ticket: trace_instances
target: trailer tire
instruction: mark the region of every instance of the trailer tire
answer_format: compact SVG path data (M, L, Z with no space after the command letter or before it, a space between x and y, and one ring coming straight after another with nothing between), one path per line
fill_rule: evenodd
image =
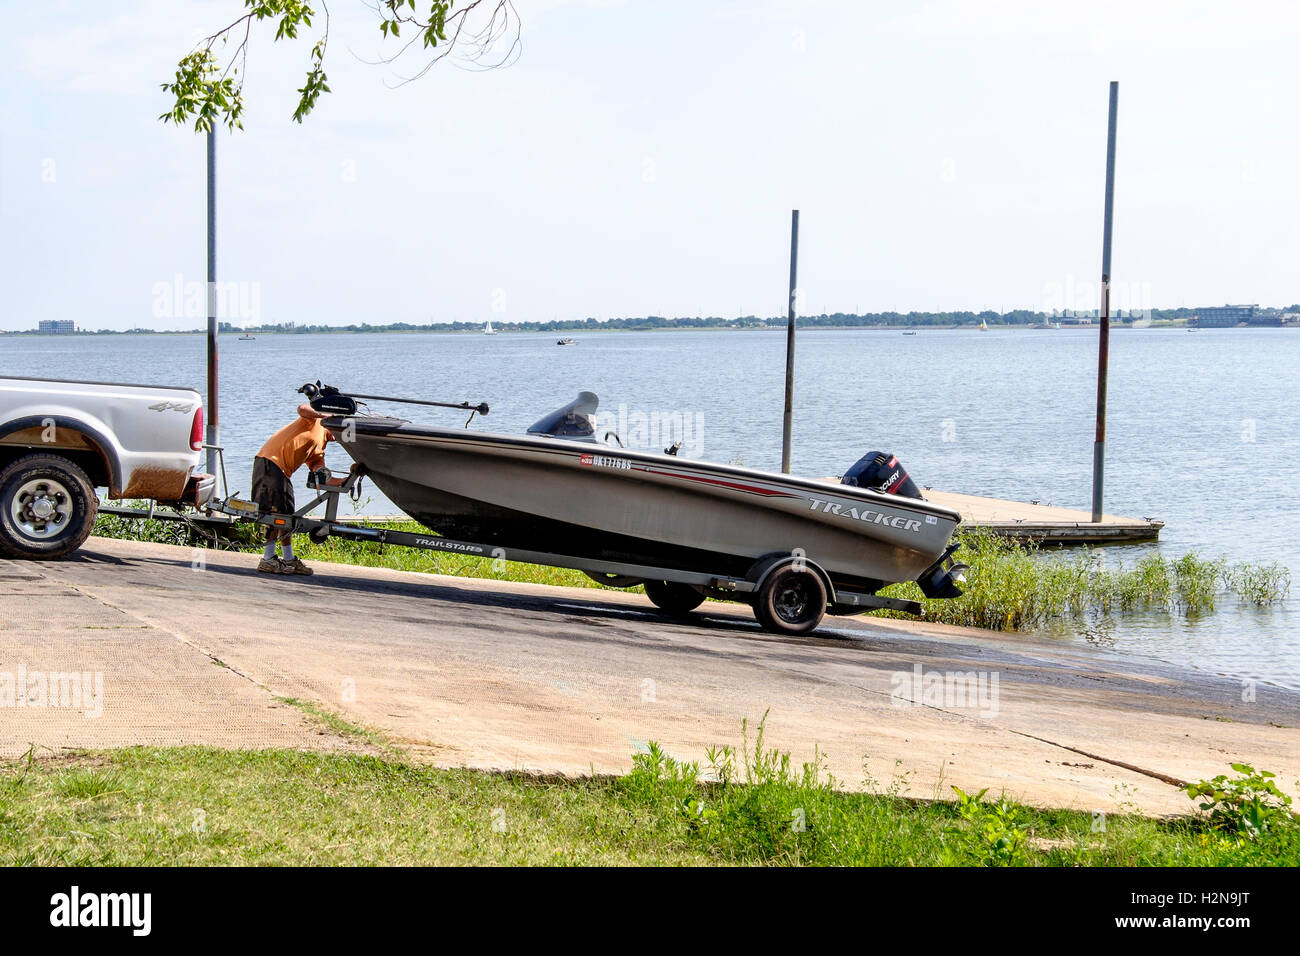
M644 582L646 597L661 610L673 616L682 616L694 611L705 599L705 595L690 585L678 582L648 580Z
M311 542L318 544L323 544L330 536L330 532L328 528L312 528L307 535Z
M805 634L814 630L825 617L827 602L827 589L819 574L810 567L788 563L771 570L764 578L755 595L753 605L755 615L762 627L769 632L788 636Z
M0 553L7 557L51 560L65 557L81 546L92 531L98 507L93 485L84 471L72 461L57 455L34 454L16 460L0 471Z

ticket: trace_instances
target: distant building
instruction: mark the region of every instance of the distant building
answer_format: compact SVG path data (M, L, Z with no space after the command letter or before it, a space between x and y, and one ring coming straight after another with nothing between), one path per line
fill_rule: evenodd
M70 334L77 332L75 322L70 320L39 320L38 331L41 334Z
M1239 324L1256 324L1256 318L1259 308L1257 304L1250 305L1229 305L1200 309L1198 315L1188 323L1203 328L1214 328L1233 327Z

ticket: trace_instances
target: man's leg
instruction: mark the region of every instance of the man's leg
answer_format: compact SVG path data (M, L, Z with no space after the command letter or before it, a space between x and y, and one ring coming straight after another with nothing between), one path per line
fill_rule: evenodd
M267 527L266 532L266 542L263 555L257 567L258 572L273 574L282 574L286 573L283 563L276 555L275 550L277 541L281 536L281 531L275 528Z
M269 561L275 559L276 543L279 537L279 530L268 526L265 535L266 542L264 550L263 559Z
M274 465L259 457L255 459L250 494L252 498L264 511L283 512L283 487L282 476ZM266 525L264 553L256 569L261 573L278 574L285 574L285 569L275 553L276 542L282 537L280 529Z
M309 576L313 571L294 555L292 533L287 529L281 529L280 534L280 541L282 556L280 562L281 573L290 575ZM284 492L287 507L290 513L293 509L292 486L286 477L284 481Z
M291 534L286 531L282 534L281 543L283 555L281 562L282 573L305 576L313 574L312 570L294 555Z

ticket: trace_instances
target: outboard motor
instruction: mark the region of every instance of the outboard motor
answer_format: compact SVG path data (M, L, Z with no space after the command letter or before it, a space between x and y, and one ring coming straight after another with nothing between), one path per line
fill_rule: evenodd
M595 442L595 423L594 416L599 403L598 395L589 391L582 391L576 399L565 406L545 416L527 429L529 435L541 435L580 441Z
M861 458L841 477L842 484L853 486L865 487L869 489L916 499L922 499L922 494L894 455L885 452L871 451Z

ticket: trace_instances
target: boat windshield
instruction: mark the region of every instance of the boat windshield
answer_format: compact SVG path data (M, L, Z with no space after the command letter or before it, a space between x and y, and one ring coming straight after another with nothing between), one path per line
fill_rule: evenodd
M595 441L595 425L594 416L600 401L595 393L583 390L575 400L545 416L529 427L528 434L549 436L584 441Z

